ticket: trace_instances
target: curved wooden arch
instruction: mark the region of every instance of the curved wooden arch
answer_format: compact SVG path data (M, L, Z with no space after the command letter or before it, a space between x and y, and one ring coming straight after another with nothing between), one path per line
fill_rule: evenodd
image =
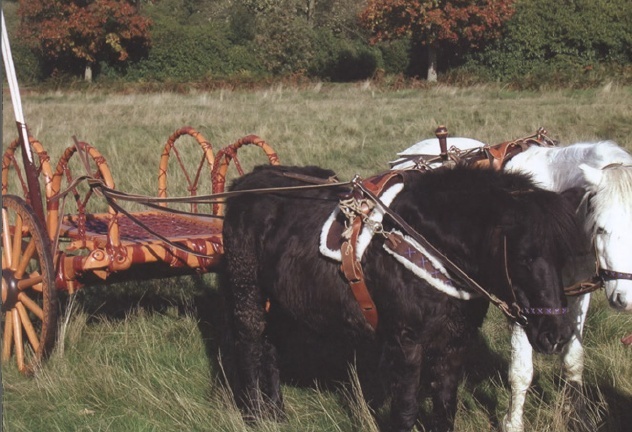
M266 155L271 165L279 165L280 163L277 153L261 138L256 135L248 135L225 147L218 152L216 158L216 163L213 169L212 175L213 185L213 193L221 193L225 191L226 175L229 166L232 161L240 176L244 174L244 172L237 157L238 151L244 146L249 145L253 145L261 148ZM224 215L224 204L213 204L213 214L220 216Z
M73 177L69 167L69 160L79 151L86 156L85 163L89 163L88 157L96 164L96 172L87 172L88 175L93 176L98 175L100 180L109 188L115 189L115 184L110 169L104 156L95 148L88 143L77 141L74 145L67 148L58 162L56 169L52 177L50 188L47 191L48 208L47 225L49 233L53 239L56 234L60 219L59 208L60 200L50 200L50 198L63 191L61 190L63 178L67 180L69 184L73 181ZM117 246L120 244L118 225L115 218L116 212L111 206L108 206L108 213L111 217L108 233L112 245ZM81 212L85 207L93 192L89 192L82 203L76 196L78 210ZM89 171L89 166L85 169Z
M21 188L24 199L28 202L29 200L28 188L21 168L15 156L15 152L19 146L19 139L16 139L10 143L3 156L2 163L2 195L9 193L9 174L13 167ZM39 140L29 135L29 142L32 148L34 154L38 155L39 163L38 171L43 177L44 184L47 198L49 195L53 174L52 167L50 163L50 157Z
M172 153L175 155L185 176L191 196L197 195L197 191L205 162L208 167L210 176L214 167L215 157L213 152L211 143L197 130L189 126L185 126L175 131L168 139L163 149L160 160L158 176L158 198L167 198L167 178L168 164ZM177 140L184 135L192 136L197 142L201 148L203 153L194 176L190 176L183 163L175 146ZM166 207L167 203L160 203L161 206ZM194 211L197 211L197 207L194 207Z

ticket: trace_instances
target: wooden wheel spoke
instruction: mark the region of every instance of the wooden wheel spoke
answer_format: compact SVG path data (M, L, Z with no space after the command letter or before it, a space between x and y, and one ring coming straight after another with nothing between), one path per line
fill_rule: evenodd
M22 231L23 221L21 215L16 215L16 218L14 230L12 248L13 246L12 253L12 258L11 262L15 267L19 261L20 256L22 247Z
M4 207L2 210L2 219L3 227L2 231L3 251L3 268L10 268L12 265L12 252L10 236L8 211Z
M18 299L21 303L21 304L27 308L41 320L44 321L44 314L42 308L33 300L24 293L18 294Z
M34 272L28 278L22 279L18 282L17 286L19 290L23 291L29 288L31 288L37 291L41 292L42 290L41 284L44 278L36 272Z
M31 238L28 244L23 253L23 254L16 267L14 276L19 279L23 276L26 269L30 261L34 256L36 252L36 248L35 239Z
M25 332L34 352L36 352L39 348L39 340L34 327L23 304L18 303L16 306L21 322Z
M3 336L2 359L3 363L9 361L11 355L11 351L13 336L13 322L11 317L12 313L11 311L7 311L5 315L4 329Z
M194 183L197 186L199 182L200 176L201 176L205 165L206 160L202 155L202 157L199 164L198 165L196 172Z
M42 293L43 291L43 277L38 271L34 271L29 275L29 279L31 279L35 282L30 288L37 292ZM17 288L22 289L19 283Z
M15 352L18 369L23 372L25 368L24 357L24 351L23 347L22 330L19 313L16 307L12 311L12 321Z

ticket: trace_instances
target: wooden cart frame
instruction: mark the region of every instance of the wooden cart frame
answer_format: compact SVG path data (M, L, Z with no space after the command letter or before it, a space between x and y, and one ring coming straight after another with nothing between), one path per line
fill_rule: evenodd
M35 163L19 162L19 152L23 139L15 139L5 151L2 161L2 315L3 319L2 362L10 361L13 356L19 370L26 374L32 373L50 353L55 343L58 311L57 291L74 292L84 286L210 272L214 271L222 256L222 227L223 203L217 201L209 214L199 213L195 198L201 192L214 195L223 193L229 166L234 166L239 176L244 173L236 153L243 147L249 145L260 147L270 164L279 164L278 156L265 141L254 135L247 136L225 147L215 154L209 141L198 131L190 127L181 127L169 137L162 151L158 171L158 198L168 198L169 160L175 160L182 171L191 199L191 211L170 211L165 201L148 210L139 212L124 212L115 199L107 199L107 212L90 213L88 203L103 194L100 190L115 190L115 183L105 157L92 145L79 140L65 150L55 166L40 142L29 135L28 142ZM181 159L177 144L186 136L192 137L199 146L201 155L194 172L188 172ZM73 214L63 213L65 199L73 199L77 212ZM211 177L211 190L199 192L200 180ZM73 160L83 166L85 173L79 176L70 169ZM21 194L9 194L10 181L15 183ZM90 186L80 191L81 182L90 182ZM38 178L36 185L29 184L28 178Z

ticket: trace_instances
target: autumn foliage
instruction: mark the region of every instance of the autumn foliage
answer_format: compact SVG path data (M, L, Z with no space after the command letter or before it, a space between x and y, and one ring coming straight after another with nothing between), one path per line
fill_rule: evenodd
M37 47L43 57L51 61L78 61L88 65L104 60L111 63L124 62L141 50L149 48L149 35L150 21L145 17L139 15L134 5L128 0L20 0L19 13L21 18L20 35Z
M512 16L514 0L368 0L367 6L361 14L361 22L372 32L372 42L396 39L406 36L410 36L416 41L426 45L432 45L438 42L466 43L474 47L483 39L496 36L502 24Z

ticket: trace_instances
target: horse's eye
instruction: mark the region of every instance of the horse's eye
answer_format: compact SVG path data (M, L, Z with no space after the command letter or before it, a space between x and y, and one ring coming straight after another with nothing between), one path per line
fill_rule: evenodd
M601 234L599 235L607 234L607 232L605 228L598 226L596 230L596 234Z
M532 265L534 261L534 258L530 256L524 256L520 258L521 265L522 264L528 266Z

